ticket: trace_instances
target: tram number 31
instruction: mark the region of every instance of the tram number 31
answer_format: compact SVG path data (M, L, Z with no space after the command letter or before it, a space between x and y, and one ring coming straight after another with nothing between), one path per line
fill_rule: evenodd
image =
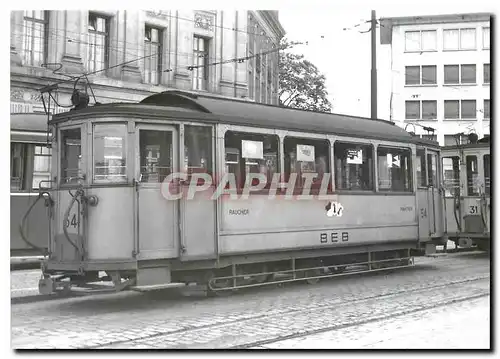
M338 241L346 242L350 239L349 238L348 232L331 232L329 237L328 233L321 233L320 236L320 243L328 243L328 242L330 238L330 242L335 243L340 242Z
M67 227L67 228L71 226L75 228L78 226L78 222L77 219L76 214L73 214L71 221L69 219L65 221L65 227Z

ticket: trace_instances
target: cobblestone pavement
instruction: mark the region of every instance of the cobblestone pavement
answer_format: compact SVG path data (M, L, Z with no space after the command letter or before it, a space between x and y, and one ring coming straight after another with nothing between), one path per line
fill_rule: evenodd
M291 339L260 346L252 349L409 349L490 349L490 296L479 298L419 312L364 324L354 327L345 328L318 334Z
M167 297L164 293L148 294L128 293L14 305L12 309L12 348L205 348L256 347L300 335L364 325L376 319L386 319L397 314L414 314L420 311L469 299L489 295L490 264L488 256L476 252L451 254L444 257L428 258L417 258L415 267L383 274L358 275L322 281L315 285L288 285L283 288L262 288L229 297L211 298L188 297L177 295Z
M21 270L11 271L11 298L38 294L38 282L40 278L41 274L41 269L35 270Z

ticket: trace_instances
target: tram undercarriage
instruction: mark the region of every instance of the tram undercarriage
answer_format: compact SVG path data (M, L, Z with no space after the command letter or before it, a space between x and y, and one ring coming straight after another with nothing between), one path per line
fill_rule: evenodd
M132 290L141 292L186 287L194 284L208 295L214 295L232 293L242 289L297 282L305 282L309 284L317 283L320 279L383 271L414 266L412 249L393 250L352 254L348 256L343 255L311 258L293 258L268 262L232 264L221 268L182 270L174 270L169 273L171 281L163 284L154 284L137 286L137 277L142 270L85 270L81 267L72 271L68 268L64 270L48 269L46 265L42 266L42 277L39 282L39 290L41 294L66 293L76 292L85 293L108 292L112 293L127 290Z

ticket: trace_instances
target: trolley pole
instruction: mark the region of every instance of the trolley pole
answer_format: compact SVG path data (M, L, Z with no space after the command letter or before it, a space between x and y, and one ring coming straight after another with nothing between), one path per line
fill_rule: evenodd
M377 23L376 18L376 14L375 10L371 10L371 58L372 62L371 75L371 119L377 119L377 81L376 58L376 25Z

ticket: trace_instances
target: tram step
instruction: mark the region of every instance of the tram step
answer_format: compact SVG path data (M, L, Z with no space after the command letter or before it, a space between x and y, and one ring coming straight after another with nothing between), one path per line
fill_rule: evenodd
M177 288L185 287L187 285L184 283L168 283L166 284L151 285L143 286L131 286L130 289L135 291L144 292L158 290L166 289Z

